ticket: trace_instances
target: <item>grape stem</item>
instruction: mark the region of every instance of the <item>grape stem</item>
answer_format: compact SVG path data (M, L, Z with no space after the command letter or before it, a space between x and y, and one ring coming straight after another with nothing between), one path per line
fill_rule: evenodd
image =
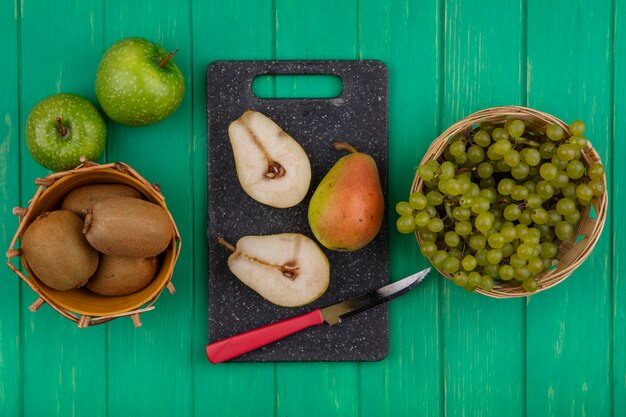
M465 172L476 171L477 167L463 167L465 168L461 168L455 171L455 176L465 173Z
M514 138L515 142L517 143L521 143L526 144L530 146L536 147L540 147L540 145L538 142L528 139L521 137L517 138Z

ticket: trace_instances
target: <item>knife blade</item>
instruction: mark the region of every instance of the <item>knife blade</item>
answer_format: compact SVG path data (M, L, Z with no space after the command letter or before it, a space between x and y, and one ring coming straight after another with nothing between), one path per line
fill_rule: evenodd
M332 326L341 323L343 319L347 318L368 309L394 299L408 292L420 283L430 271L430 267L397 281L367 293L320 309L316 309L304 314L235 335L207 345L206 352L209 361L214 364L224 362L272 343L307 328L325 323Z

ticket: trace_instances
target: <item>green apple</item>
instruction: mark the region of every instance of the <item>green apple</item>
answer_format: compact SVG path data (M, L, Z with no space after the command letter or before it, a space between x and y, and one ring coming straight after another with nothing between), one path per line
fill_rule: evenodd
M61 171L74 168L80 164L80 158L84 157L91 161L97 160L105 147L106 141L106 125L104 119L94 105L83 97L73 94L56 94L43 99L33 107L27 119L25 135L27 148L37 162L47 168L54 171Z
M155 123L167 117L177 109L182 100L185 90L185 82L180 70L172 59L177 50L169 54L161 47L143 38L127 38L114 43L105 53L100 61L96 76L96 94L99 102L107 116L116 122L130 126L141 126Z

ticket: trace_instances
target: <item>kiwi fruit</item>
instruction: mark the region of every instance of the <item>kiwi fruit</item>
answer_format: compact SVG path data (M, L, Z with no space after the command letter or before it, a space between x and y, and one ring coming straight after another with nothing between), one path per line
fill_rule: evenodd
M85 185L73 190L67 194L62 203L62 209L69 210L84 218L88 209L98 202L113 197L127 197L141 199L142 195L139 191L131 187L122 184L106 183L101 184Z
M102 253L113 256L148 258L159 254L167 248L173 236L173 226L167 211L160 206L140 199L124 197L112 197L97 203L87 211L83 232L88 242L96 249Z
M95 273L89 280L86 285L89 290L97 294L109 296L118 296L131 294L144 288L154 279L158 268L158 257L140 258L109 256L101 253L98 267Z
M22 237L21 249L26 262L34 274L44 283L53 289L66 290L82 286L96 270L98 263L98 252L89 245L82 232L84 222L79 216L69 210L58 210L43 213L32 222L26 229Z

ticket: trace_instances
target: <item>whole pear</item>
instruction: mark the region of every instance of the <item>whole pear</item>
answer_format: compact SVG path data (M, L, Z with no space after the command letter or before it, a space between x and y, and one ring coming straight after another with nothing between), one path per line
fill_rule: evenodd
M337 161L322 180L311 198L308 210L308 218L311 229L318 241L328 249L340 251L354 251L363 247L373 240L381 228L384 212L384 199L376 163L371 156L358 151L351 145L345 142L335 142L334 147L338 150L346 150L351 152Z

